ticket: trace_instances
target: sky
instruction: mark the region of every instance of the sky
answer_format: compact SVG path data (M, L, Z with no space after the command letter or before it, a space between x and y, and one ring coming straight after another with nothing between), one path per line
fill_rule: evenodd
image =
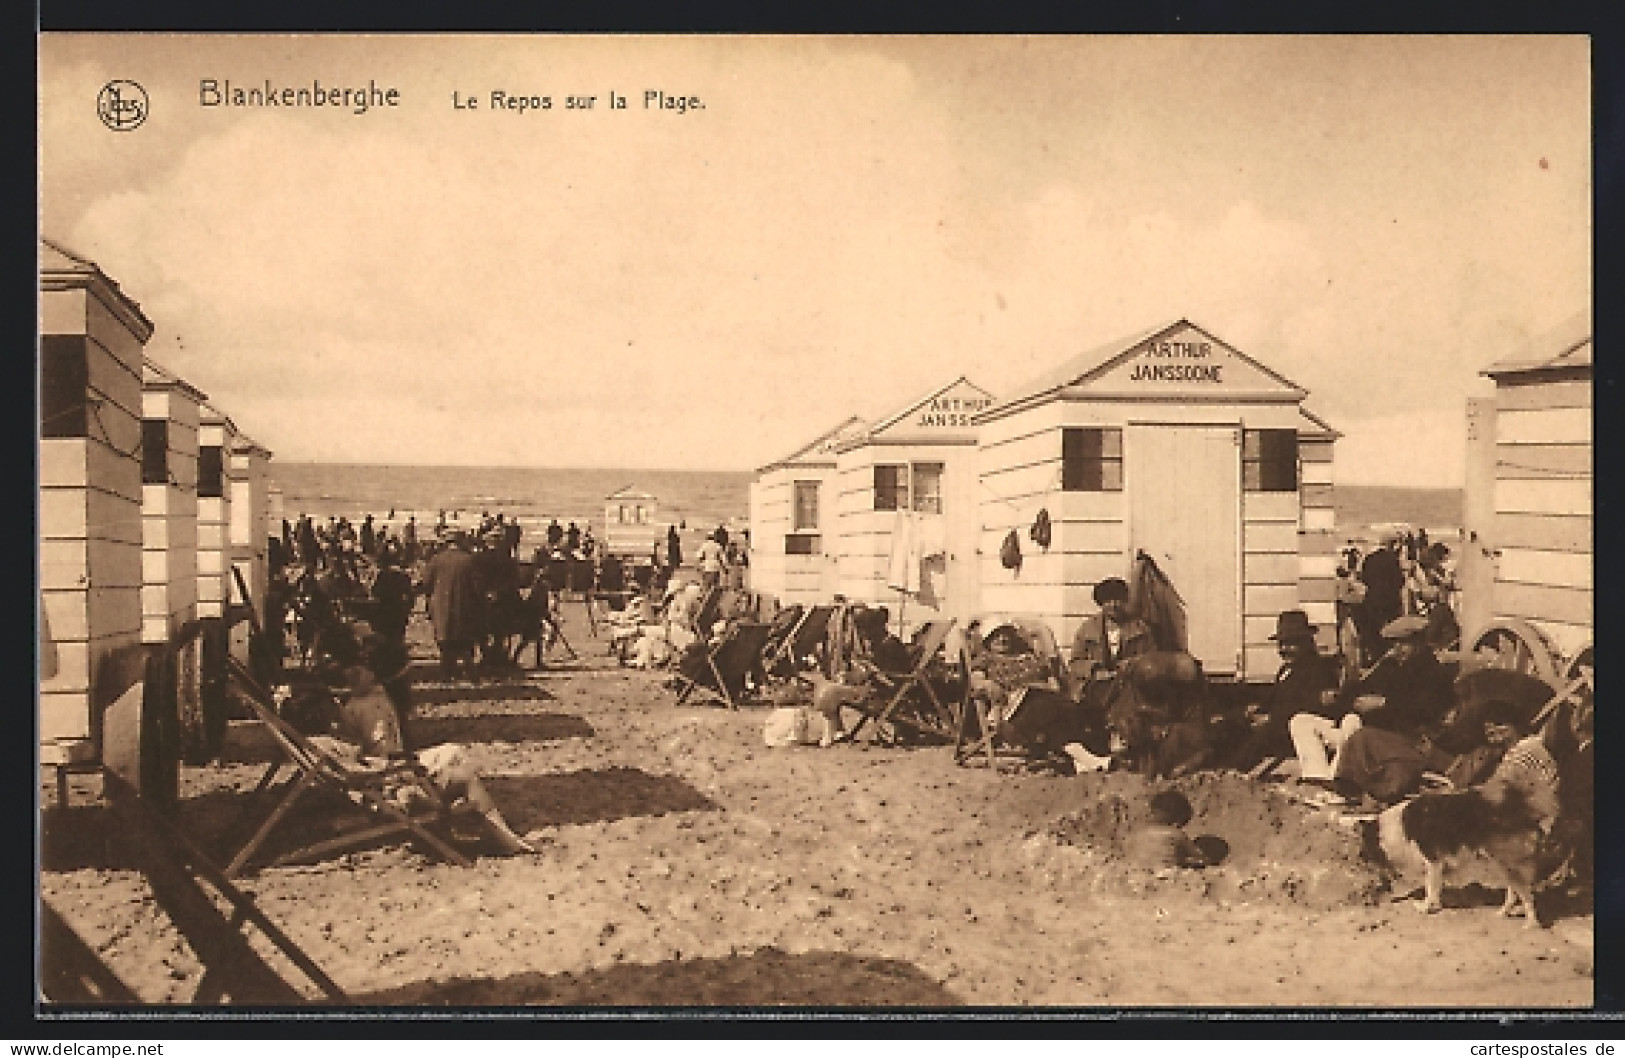
M1585 37L981 37L115 36L47 34L40 39L41 231L111 275L156 325L147 354L203 390L239 427L287 461L747 470L787 454L851 414L879 419L962 373L998 397L1077 353L1182 316L1309 390L1307 406L1342 432L1335 472L1340 483L1461 486L1467 398L1490 387L1477 373L1592 307L1590 53ZM203 107L202 81L263 88L395 87L397 107ZM140 128L113 132L98 120L96 98L113 78L141 83L151 106ZM496 92L552 98L547 111L492 108ZM689 110L643 105L649 91L701 101Z

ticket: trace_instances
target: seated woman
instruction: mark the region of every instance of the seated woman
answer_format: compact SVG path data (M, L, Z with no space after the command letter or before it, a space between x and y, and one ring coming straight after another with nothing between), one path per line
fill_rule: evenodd
M1011 623L1002 623L980 638L972 636L967 644L970 679L969 695L983 704L989 723L1005 741L1045 755L1058 749L1071 759L1076 771L1103 770L1109 765L1109 758L1092 753L1083 743L1093 733L1087 718L1089 713L1064 694L1051 659L1042 658L1027 637Z
M608 626L610 638L608 652L616 657L619 664L625 665L633 652L645 626L654 622L649 600L645 594L634 594L623 608L608 615Z
M400 693L392 695L379 680L377 651L382 641L361 622L355 632L339 639L324 679L343 690L327 698L328 707L317 723L324 730L311 734L311 741L353 770L383 770L392 761L414 756L453 812L461 811L478 818L484 836L503 854L536 853L536 847L513 831L481 782L464 746L454 743L439 744L411 754L402 725L407 710L401 708ZM404 782L395 793L403 807L409 811L420 805L425 795Z

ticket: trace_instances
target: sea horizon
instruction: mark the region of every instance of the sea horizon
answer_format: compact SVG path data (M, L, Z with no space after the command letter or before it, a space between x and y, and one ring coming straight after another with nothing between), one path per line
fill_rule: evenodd
M619 467L486 466L459 464L397 464L330 461L272 461L270 475L283 491L284 515L291 519L302 513L315 517L372 515L383 518L392 510L402 520L410 513L432 522L443 509L449 515L503 512L530 525L554 518L602 527L607 496L625 487L641 490L655 496L653 521L694 530L719 524L748 525L749 486L756 473L750 469L728 471ZM1464 500L1463 488L1341 484L1332 488L1339 529L1354 532L1375 525L1400 522L1437 531L1461 528Z

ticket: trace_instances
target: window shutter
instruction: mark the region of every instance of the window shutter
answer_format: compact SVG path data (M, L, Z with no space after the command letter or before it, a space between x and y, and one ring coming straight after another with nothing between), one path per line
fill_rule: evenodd
M207 445L199 449L199 472L198 493L199 497L208 498L222 497L224 493L224 473L223 450L221 446Z
M166 484L168 480L168 419L143 419L141 444L142 460L142 484Z

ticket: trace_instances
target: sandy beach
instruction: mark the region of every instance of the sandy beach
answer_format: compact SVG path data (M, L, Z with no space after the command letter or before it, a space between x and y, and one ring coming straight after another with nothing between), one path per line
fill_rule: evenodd
M761 740L764 706L732 711L700 696L678 707L661 674L618 669L572 603L564 629L581 658L554 651L550 670L474 686L435 685L429 665L417 693L420 740L467 743L514 829L542 838L537 857L480 857L472 868L450 867L400 843L249 874L241 881L263 910L358 1003L373 1005L584 1007L1065 1007L1118 1006L1583 1007L1593 1001L1590 910L1547 906L1551 928L1531 929L1497 915L1498 890L1451 889L1443 914L1421 915L1359 857L1359 831L1237 774L1202 774L1179 782L1197 812L1189 831L1223 836L1232 852L1224 867L1157 876L1124 865L1121 845L1142 811L1146 785L1132 773L1076 776L957 767L947 746L766 749ZM75 777L69 808L44 810L42 897L146 1004L191 1003L205 969L117 844L95 777ZM274 750L263 731L237 724L224 762L182 770L182 827L222 862L242 843L246 798ZM314 801L287 818L272 843L315 838L335 815ZM254 945L314 1002L321 995L259 939ZM426 648L420 616L412 634Z

